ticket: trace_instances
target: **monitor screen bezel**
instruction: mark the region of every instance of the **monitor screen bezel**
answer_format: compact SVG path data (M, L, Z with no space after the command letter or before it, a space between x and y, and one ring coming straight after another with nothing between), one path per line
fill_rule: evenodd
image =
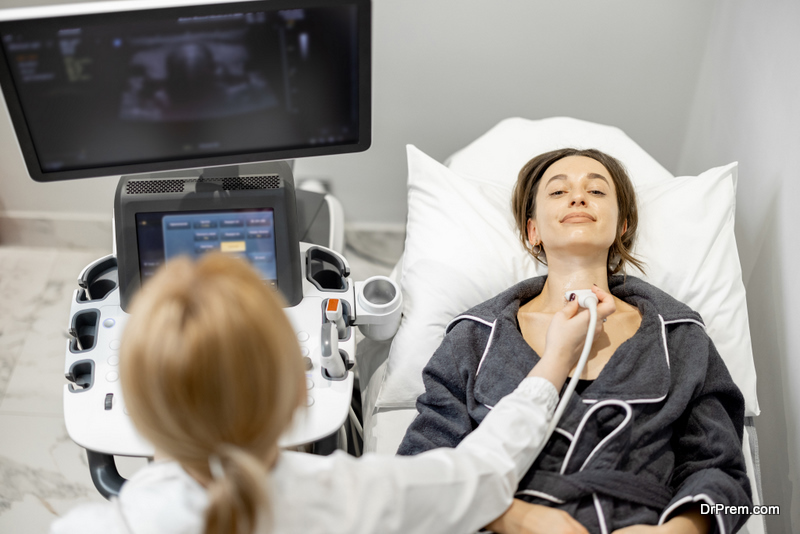
M180 192L164 193L152 191L128 193L128 184L158 183L159 179L150 179L137 176L124 176L118 181L114 201L115 252L118 259L118 273L121 309L127 312L132 298L142 285L139 257L139 248L136 218L139 213L170 213L268 208L273 209L274 218L275 252L277 263L277 287L290 307L299 304L303 298L303 288L297 217L296 195L291 170L286 161L266 163L250 170L254 173L239 177L244 181L265 177L279 179L279 187L225 189L224 178L214 179L175 178L170 180L184 182Z
M166 0L158 3L150 1L110 2L50 6L0 11L0 34L4 33L16 23L48 19L71 18L77 25L85 17L132 17L136 13L175 10L183 15L196 15L227 11L240 6L245 9L255 9L260 4L269 10L293 9L355 4L358 12L357 26L358 86L358 133L356 142L277 149L227 155L132 163L67 170L45 171L41 168L34 143L30 132L4 47L0 46L0 86L25 165L31 178L38 182L51 182L87 178L136 174L184 169L207 168L270 161L287 160L304 157L335 155L366 151L371 145L372 118L371 107L371 0L258 0L202 2L196 1Z

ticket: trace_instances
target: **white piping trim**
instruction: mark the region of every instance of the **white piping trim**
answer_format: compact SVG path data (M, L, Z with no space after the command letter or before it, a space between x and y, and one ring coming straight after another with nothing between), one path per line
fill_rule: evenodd
M495 325L496 324L492 323L491 330L488 341L479 363L475 376L477 377L485 360L487 356L493 340L493 336L495 331Z
M705 325L697 320L687 318L685 319L678 319L669 321L665 321L663 317L659 314L658 316L661 323L661 329L662 337L666 359L667 365L669 369L670 365L670 360L667 346L666 333L666 324L687 323L692 323L696 324L700 326L705 330Z
M492 327L494 327L495 322L489 322L475 316L467 315L459 315L453 319L446 325L445 330L446 332L452 324L463 319L472 320L483 324Z
M681 319L669 321L664 321L663 317L659 314L658 316L661 323L661 332L667 366L670 368L670 361L666 339L666 325L684 322L693 323L705 328L704 324L692 319ZM658 398L653 398L635 399L624 401L629 404L634 404L657 403L663 401L668 395L668 393ZM586 404L594 404L599 401L595 399L581 399Z
M583 416L576 430L573 440L570 445L562 463L560 474L564 474L567 466L577 444L579 436L590 416L599 409L608 405L616 405L622 407L626 410L626 417L614 431L597 445L593 449L589 456L580 469L581 471L588 460L594 453L596 449L602 445L628 422L632 416L632 411L625 401L614 399L608 399L594 404Z
M668 368L670 368L670 360L667 346L666 335L666 324L671 324L685 322L695 323L706 328L701 323L692 319L682 319L665 322L662 316L659 314L658 316L661 323L661 331L665 357ZM669 395L666 394L657 398L634 399L625 401L623 401L629 404L636 404L657 403L663 401ZM581 399L586 404L594 404L598 402L596 399Z
M622 400L622 405L626 412L626 417L617 427L595 446L584 462L579 470L582 471L583 469L589 462L597 451L603 447L607 442L618 434L628 423L632 418L632 408Z
M685 322L694 323L700 326L705 330L706 329L706 325L705 325L701 322L693 319L689 319L688 318L684 319L680 319L669 321L663 321L663 318L662 320L663 324L673 324Z
M636 399L625 401L629 404L638 404L655 403L663 401L667 396L667 394L664 395L658 398L644 399Z
M596 493L592 494L594 504L596 510L601 531L601 534L608 534L608 530L604 516L603 511Z
M469 315L461 315L456 317L447 324L445 328L446 333L452 324L463 319L474 321L485 325L491 327L491 330L488 341L479 363L475 376L477 376L487 355L493 339L493 335L495 330L496 320L491 323L478 317Z
M655 403L663 401L668 395L666 394L658 398L654 398L636 399L621 401L630 404L640 404ZM594 404L600 402L596 399L583 399L582 402L586 404Z
M559 504L565 504L566 501L557 498L553 496L536 490L531 490L528 489L519 491L514 495L529 495L537 497Z
M687 496L680 499L668 507L662 514L657 525L662 525L670 514L676 509L682 505L691 502L697 502L702 500L708 503L712 506L716 504L712 498L705 493L701 494L698 494L694 496ZM725 526L720 514L713 514L715 515L720 534L726 534Z
M573 435L567 431L557 427L554 430L554 431L566 437L571 441L575 438Z
M483 353L476 372L476 379L487 356L493 340L493 335L495 331L493 322L489 338L487 344Z
M668 350L667 346L666 333L665 323L663 317L659 314L658 316L661 323L661 329L662 337L667 365L669 369L670 363Z

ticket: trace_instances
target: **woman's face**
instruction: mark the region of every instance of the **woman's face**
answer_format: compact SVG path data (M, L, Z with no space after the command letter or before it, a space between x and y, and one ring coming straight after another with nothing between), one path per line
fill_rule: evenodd
M532 245L541 242L549 259L554 254L581 255L606 253L615 240L619 212L617 204L615 185L608 171L600 162L586 156L570 156L557 161L546 170L540 182L536 197L535 218L528 220L528 237Z

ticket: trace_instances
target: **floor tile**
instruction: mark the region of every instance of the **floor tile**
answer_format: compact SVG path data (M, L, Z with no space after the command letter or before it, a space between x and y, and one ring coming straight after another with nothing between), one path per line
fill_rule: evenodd
M21 349L18 354L13 372L9 378L3 399L0 405L0 412L35 413L58 415L62 414L62 390L66 381L64 376L65 354L67 341L64 334L69 322L70 302L77 287L77 276L87 264L104 255L102 251L76 251L60 250L56 254L41 290L35 299L36 305Z
M51 268L57 254L54 249L38 249L18 247L0 247L0 400L2 400L32 324L35 320L36 312L40 307L40 300Z
M61 416L41 416L0 414L0 426L5 430L0 437L0 532L32 532L41 531L33 525L47 524L78 503L103 500L92 484L84 451L69 439Z
M350 255L354 254L369 262L386 267L392 268L403 253L405 241L405 233L396 231L373 231L348 229L345 236L346 248L345 254Z

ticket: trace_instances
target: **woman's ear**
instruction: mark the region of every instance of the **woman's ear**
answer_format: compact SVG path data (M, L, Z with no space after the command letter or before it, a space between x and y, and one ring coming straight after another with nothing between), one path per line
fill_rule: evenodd
M537 229L535 220L529 217L527 224L527 234L528 240L531 246L534 246L540 242Z
M626 233L628 226L627 218L624 222L622 230L621 235L623 235Z

